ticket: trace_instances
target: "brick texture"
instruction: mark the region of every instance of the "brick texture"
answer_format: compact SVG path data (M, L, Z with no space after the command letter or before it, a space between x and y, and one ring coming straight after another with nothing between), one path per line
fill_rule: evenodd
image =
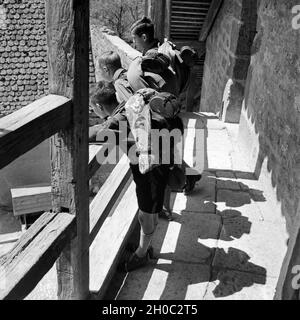
M38 0L1 0L0 3L2 15L1 14L0 35L0 116L10 113L45 95L47 91L48 80L47 67L47 51L46 42L44 1Z
M0 117L8 114L46 95L48 91L47 45L45 18L45 4L44 0L0 0ZM95 83L95 72L92 54L90 50L90 83Z

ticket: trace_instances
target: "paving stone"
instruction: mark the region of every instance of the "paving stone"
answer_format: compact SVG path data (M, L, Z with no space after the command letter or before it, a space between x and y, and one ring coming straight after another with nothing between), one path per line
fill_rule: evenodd
M169 223L164 220L160 220L152 243L155 251L158 255L159 258L192 263L210 263L213 258L219 235L222 226L221 223L221 217L214 214L203 214L187 212L182 212L181 215L175 215L175 220ZM207 246L200 241L204 239L211 239L210 246Z
M241 207L246 204L250 204L251 202L251 198L248 192L236 191L228 190L224 189L221 189L217 190L217 203L224 203L227 207L232 208L237 208Z
M261 216L264 221L272 222L281 224L285 224L285 219L282 213L281 202L274 198L274 194L270 196L270 192L265 190L261 182L256 180L252 180L238 179L239 183L250 188L250 196L255 200L255 204L260 212Z
M220 178L218 178L217 181L217 188L220 189L227 189L231 190L240 191L241 189L240 184L235 180L224 180Z
M232 222L233 225L230 228L230 221L223 226L218 243L218 246L213 263L213 267L228 268L236 270L249 272L274 277L278 277L283 260L287 249L286 242L288 237L284 226L279 224L262 221L252 221L249 234L248 232L249 225L247 225L247 231L245 228L243 236L239 223ZM240 236L231 241L228 241L228 232L232 234L237 234ZM233 231L235 227L237 231ZM221 239L227 239L225 241Z
M198 265L172 262L168 260L160 259L157 262L135 271L129 273L125 283L121 289L117 298L117 300L202 300L204 296L210 277L210 267L206 265Z
M214 177L210 176L206 176L204 175L202 179L197 183L194 190L192 194L186 197L183 193L175 193L171 195L171 208L176 212L184 211L201 212L207 212L214 213L216 208L215 201L215 187L216 181Z
M273 300L274 295L277 282L276 278L266 277L260 275L242 272L231 270L222 270L218 272L213 272L213 281L208 284L207 292L204 297L204 300L269 300Z
M235 208L231 208L226 206L225 203L217 203L217 209L216 213L222 216L230 215L233 213L239 214L241 217L245 217L251 221L264 221L263 215L262 215L260 210L256 202L252 201L251 202L250 204L245 204L241 207Z
M221 178L236 179L234 172L235 171L230 170L232 171L225 171L220 170L216 171L216 177Z
M223 223L221 232L220 236L220 240L229 241L231 241L235 239L239 239L245 234L249 234L251 229L251 222L250 222L248 217L243 216L239 211L228 209L230 210L225 210L219 213L222 218Z
M212 169L227 170L232 170L232 165L230 153L232 152L232 146L229 140L226 130L209 130L207 136L207 156L208 168Z

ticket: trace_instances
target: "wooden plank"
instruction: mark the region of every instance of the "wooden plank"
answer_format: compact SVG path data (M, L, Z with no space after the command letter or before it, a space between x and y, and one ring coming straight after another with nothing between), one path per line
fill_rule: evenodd
M98 162L97 157L97 155L101 150L103 146L101 145L94 145L90 144L89 147L89 164L88 169L89 175L89 179L93 178L92 177L100 167L102 165Z
M37 184L35 185L28 185L11 189L13 209L14 215L16 216L33 213L35 212L48 211L52 208L51 199L51 187L44 184ZM89 145L89 177L91 178L100 166L99 162L97 160L97 154L102 150L102 145Z
M131 181L131 183L119 204L118 205L111 219L105 221L101 229L97 235L90 248L90 291L95 294L101 299L103 296L112 277L115 272L120 256L129 237L133 229L137 222L137 217L138 207L135 190L135 183Z
M152 14L151 18L154 24L155 28L155 37L162 43L163 43L165 35L165 20L166 4L166 0L157 1L155 0L151 0L153 8L152 12L150 13Z
M0 282L3 286L0 286L0 299L9 300L23 299L33 290L36 285L43 277L48 270L52 267L69 238L74 236L75 216L67 213L58 213L56 214L46 214L36 221L20 239L12 250L8 254L3 256L0 261ZM51 217L50 221L47 220Z
M48 95L18 110L7 116L0 119L0 169L4 167L11 162L37 145L57 132L61 129L66 127L70 123L72 102L68 99L62 96L54 95Z
M293 282L293 278L297 275L293 270L296 266L300 266L300 202L299 202L297 214L294 223L294 229L289 239L288 248L287 252L282 265L277 285L274 300L300 300L299 291L292 287ZM299 281L296 283L299 284Z
M15 216L21 215L38 212L47 211L51 210L52 207L51 202L51 186L42 186L44 187L36 186L26 186L24 187L11 189L12 198L13 210Z
M171 18L171 0L166 0L165 11L165 18L164 31L165 29L164 37L168 39L170 38L170 34Z
M207 38L214 24L216 18L220 10L223 3L223 0L213 0L210 7L208 12L204 23L200 32L199 41L206 41Z
M124 155L120 160L99 191L93 200L90 205L90 242L91 244L99 230L115 204L121 193L125 185L129 179L131 175L131 171L129 167L129 162L127 157L128 156Z
M88 116L89 94L89 1L82 0L45 1L46 12L49 80L49 91L56 94L60 94L72 99L73 103L71 126L68 130L64 130L52 138L51 144L52 192L53 207L55 211L61 211L61 208L65 208L72 214L76 216L77 237L68 244L57 263L58 277L58 295L60 299L86 299L89 294L88 284L89 280L89 212L88 189Z

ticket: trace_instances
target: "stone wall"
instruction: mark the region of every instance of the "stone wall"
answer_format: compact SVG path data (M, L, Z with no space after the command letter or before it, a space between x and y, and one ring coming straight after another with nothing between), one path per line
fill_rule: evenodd
M257 6L256 1L236 0L225 0L222 6L212 29L207 39L206 46L206 57L201 97L200 110L218 113L227 122L239 122L240 115L244 93L245 83L248 68L250 60L250 51L256 27L256 10Z
M281 210L287 221L288 228L291 232L300 198L300 70L300 31L292 28L292 7L298 4L297 0L276 1L270 0L261 0L258 10L258 32L253 43L251 63L249 69L245 94L245 101L242 113L239 132L240 140L240 145L247 153L249 161L259 178L269 176L272 186L276 191L277 200L281 202Z

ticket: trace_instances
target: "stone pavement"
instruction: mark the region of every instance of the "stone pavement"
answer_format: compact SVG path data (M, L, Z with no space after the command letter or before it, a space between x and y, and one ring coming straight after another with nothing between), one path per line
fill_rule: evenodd
M153 244L157 259L152 261L147 267L128 273L115 299L124 300L128 299L165 300L171 299L178 300L236 299L249 300L256 299L260 300L273 299L275 289L281 266L286 250L287 235L283 218L274 214L271 201L266 197L264 187L249 170L237 147L236 141L238 129L237 125L225 125L212 117L208 117L207 123L206 148L207 167L200 182L196 186L194 193L187 197L180 193L172 195L173 209L175 220L171 222L160 220Z

